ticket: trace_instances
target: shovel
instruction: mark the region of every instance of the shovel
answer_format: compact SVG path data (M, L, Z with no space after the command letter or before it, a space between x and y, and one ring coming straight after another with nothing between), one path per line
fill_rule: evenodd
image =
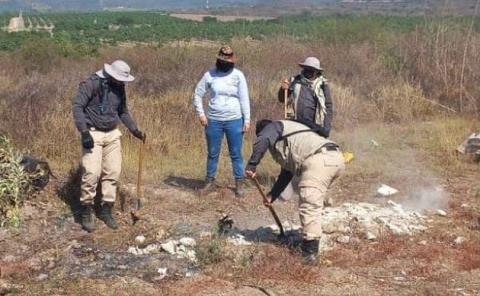
M272 205L269 205L268 208L270 211L276 223L279 228L280 232L280 237L282 238L286 238L284 230L279 218L274 209ZM264 202L268 202L268 199L266 195L256 177L252 177L251 179L252 179L261 195L264 201Z
M145 136L141 143L139 151L139 164L138 168L137 187L137 196L131 200L131 214L133 222L133 225L135 225L137 221L141 220L140 219L140 214L138 213L141 208L142 204L143 194L144 193L143 188L143 165L145 145L146 138Z

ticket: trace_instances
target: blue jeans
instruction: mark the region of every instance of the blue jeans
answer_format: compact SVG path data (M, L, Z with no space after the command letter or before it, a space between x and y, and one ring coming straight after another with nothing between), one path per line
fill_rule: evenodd
M207 178L214 178L216 174L218 162L221 150L222 141L225 133L226 135L230 156L232 163L233 174L236 179L244 178L242 150L243 142L243 119L227 121L219 121L208 119L208 124L205 131L208 149L207 168Z

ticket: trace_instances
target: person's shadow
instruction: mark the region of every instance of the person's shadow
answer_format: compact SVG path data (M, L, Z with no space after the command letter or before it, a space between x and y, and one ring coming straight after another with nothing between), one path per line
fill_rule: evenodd
M197 191L202 188L204 184L204 180L201 180L189 178L174 176L170 175L164 180L164 184L182 189Z
M81 191L81 183L83 172L83 168L80 166L76 166L71 169L68 174L65 181L61 185L57 187L56 191L58 196L65 204L69 206L73 216L76 223L81 223L81 215L83 206L82 206L80 201ZM96 214L98 214L101 204L102 193L101 186L101 182L99 182L96 192L97 192L95 199L95 206L94 206ZM124 211L126 199L127 199L127 193L118 187L117 194L120 204L121 210Z
M65 204L69 206L74 218L76 223L80 223L81 217L81 213L82 207L80 202L81 188L81 181L83 170L80 166L76 166L78 167L74 167L70 170L66 179L56 190L59 197Z

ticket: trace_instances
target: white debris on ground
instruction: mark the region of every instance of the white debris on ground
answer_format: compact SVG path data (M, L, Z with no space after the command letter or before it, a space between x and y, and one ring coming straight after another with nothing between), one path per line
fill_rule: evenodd
M158 268L158 270L157 271L159 275L154 278L153 280L155 281L159 281L163 279L167 276L167 270L169 269L165 268Z
M390 196L395 194L399 192L398 190L385 184L381 184L381 186L377 189L377 193L383 196Z
M447 214L444 210L438 209L436 212L437 215L439 216L446 217L447 215Z
M456 238L453 243L455 244L453 245L460 245L464 243L465 241L466 243L466 238L461 236L460 236Z
M480 133L472 133L462 144L458 146L456 150L460 153L463 154L471 153L472 154L479 154L480 152Z
M227 238L227 241L235 246L245 246L252 245L252 243L246 240L244 236L240 234L236 233L238 234L233 234L231 237Z
M140 235L135 238L135 242L139 245L143 244L146 240L145 236L141 235Z
M145 255L154 253L158 253L162 250L172 255L176 255L178 259L179 258L185 258L193 262L197 262L196 253L194 249L193 249L196 245L196 241L192 238L184 237L179 240L169 240L165 242L160 244L156 243L150 244L143 248L136 246L132 246L128 248L127 252L136 255ZM138 243L137 238L135 243Z

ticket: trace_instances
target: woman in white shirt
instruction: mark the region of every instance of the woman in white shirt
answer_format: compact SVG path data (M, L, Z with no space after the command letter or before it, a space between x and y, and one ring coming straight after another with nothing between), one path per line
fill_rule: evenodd
M223 46L218 53L215 67L206 72L196 87L194 95L194 105L201 124L205 129L208 151L206 174L206 180L203 191L205 191L213 189L221 146L224 135L226 136L232 165L233 175L235 179L235 193L236 197L243 197L244 193L243 188L244 176L242 150L243 144L243 134L250 129L250 106L248 89L246 80L244 74L239 70L235 68L236 56L230 46ZM205 113L202 100L205 96L208 100L208 107Z

